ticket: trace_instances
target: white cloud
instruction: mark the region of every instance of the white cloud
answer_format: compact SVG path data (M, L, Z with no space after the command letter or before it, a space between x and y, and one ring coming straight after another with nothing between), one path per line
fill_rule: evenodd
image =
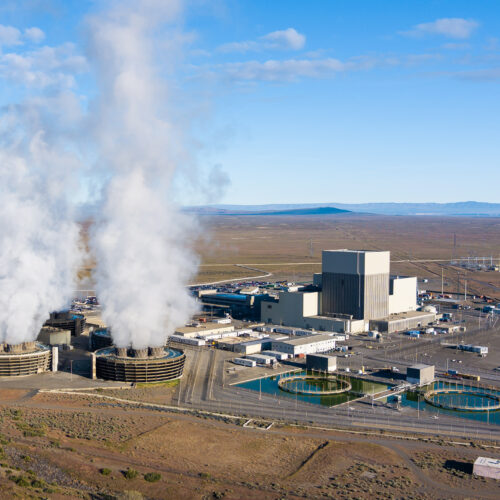
M431 22L418 24L408 31L400 32L400 34L407 36L419 37L427 35L439 35L454 39L468 39L480 24L473 20L469 20L461 18L442 18Z
M280 48L295 50L299 50L303 48L305 44L306 39L305 35L298 32L293 28L289 28L285 30L274 31L260 38L263 40L270 42L270 44L274 45Z
M199 67L202 77L221 78L242 82L291 82L300 80L304 78L312 78L317 79L333 77L338 74L356 71L366 71L378 68L387 68L396 67L409 68L442 60L442 55L438 53L434 54L425 54L417 54L369 56L356 56L343 61L335 58L310 58L278 60L234 62L214 65L207 65Z
M8 46L17 45L21 44L21 33L16 27L0 25L0 46Z
M218 48L218 51L223 52L238 52L257 51L269 49L286 50L299 50L303 48L307 38L293 28L286 28L288 29L275 31L261 37L256 40L250 40L239 42L233 42L222 45Z
M226 77L236 80L250 81L254 80L261 81L291 81L296 80L302 77L316 78L327 77L340 72L360 67L360 64L352 62L346 63L336 59L330 58L317 60L305 59L291 59L282 61L276 60L269 60L264 62L254 61L230 63L219 65L214 68L218 74L221 70Z
M45 36L45 34L40 28L36 27L33 27L25 29L24 34L25 38L30 41L34 43L39 43L44 40Z
M19 85L41 88L56 86L63 88L73 87L75 82L75 75L87 70L87 62L85 58L77 53L74 45L70 43L55 47L45 46L33 51L27 51L23 53L12 53L0 54L0 80L4 79Z

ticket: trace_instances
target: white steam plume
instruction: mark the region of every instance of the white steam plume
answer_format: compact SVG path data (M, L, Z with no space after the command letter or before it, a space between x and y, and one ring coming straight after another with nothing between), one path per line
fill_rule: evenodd
M2 111L0 125L0 324L0 342L15 344L36 339L40 329L51 311L63 308L69 304L76 277L76 269L80 255L78 249L79 232L72 220L72 211L66 195L72 189L71 180L79 167L73 155L65 151L52 140L50 130L41 123L38 105L12 108Z
M178 46L175 25L181 13L180 2L150 1L118 2L115 8L88 21L89 58L96 71L99 96L91 109L92 125L98 149L98 166L109 179L103 191L104 201L97 216L91 242L97 263L95 274L97 292L103 307L103 318L110 327L115 344L120 347L131 345L135 348L163 345L175 328L188 320L196 310L195 303L188 293L186 285L196 269L196 260L188 248L189 224L187 218L179 212L170 200L174 172L179 165L186 162L180 129L167 106L167 90L163 84L165 74L159 75L159 65L164 72L166 63L177 57ZM159 47L162 65L158 64L153 52Z

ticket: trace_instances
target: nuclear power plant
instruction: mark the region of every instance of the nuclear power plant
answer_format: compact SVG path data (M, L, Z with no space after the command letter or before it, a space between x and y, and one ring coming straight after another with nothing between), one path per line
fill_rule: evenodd
M25 342L18 344L0 344L0 377L9 376L23 376L36 374L51 371L57 371L58 357L58 353L57 348L50 348L37 342Z
M177 379L182 376L185 360L185 355L183 351L166 347L152 347L140 349L109 347L96 351L92 356L92 377L109 380L136 383L143 383L160 382Z

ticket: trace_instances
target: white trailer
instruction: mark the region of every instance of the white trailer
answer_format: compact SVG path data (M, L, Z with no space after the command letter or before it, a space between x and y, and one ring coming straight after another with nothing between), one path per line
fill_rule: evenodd
M245 358L234 358L233 361L233 363L244 366L249 367L255 367L257 363L253 360Z

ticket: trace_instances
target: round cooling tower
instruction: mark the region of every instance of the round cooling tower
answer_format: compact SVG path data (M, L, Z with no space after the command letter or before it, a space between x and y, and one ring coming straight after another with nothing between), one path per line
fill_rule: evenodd
M52 352L50 348L37 342L25 342L18 344L0 344L0 377L7 376L20 376L31 375L52 370Z
M141 349L132 349L109 347L96 351L96 376L103 379L136 383L141 382L146 383L173 380L181 377L185 361L185 355L182 351L165 347L157 347Z

